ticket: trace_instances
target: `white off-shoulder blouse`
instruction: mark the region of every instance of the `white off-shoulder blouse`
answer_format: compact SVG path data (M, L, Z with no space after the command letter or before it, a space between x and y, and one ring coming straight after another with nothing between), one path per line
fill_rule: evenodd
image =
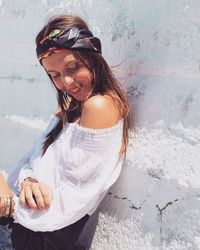
M15 166L14 171L8 176L8 182L15 194L14 198L15 200L14 222L19 223L25 227L34 231L52 231L60 229L74 223L87 214L91 215L96 209L109 189L119 177L123 162L123 158L118 155L122 145L123 125L123 118L113 127L102 129L93 129L83 127L76 123L67 123L56 140L49 146L42 158L42 145L46 136L55 126L59 122L59 117L53 116L47 128L35 142L33 148L22 157ZM33 177L49 186L53 191L53 200L51 206L47 209L39 211L40 210L27 209L20 204L18 195L22 181L29 176Z

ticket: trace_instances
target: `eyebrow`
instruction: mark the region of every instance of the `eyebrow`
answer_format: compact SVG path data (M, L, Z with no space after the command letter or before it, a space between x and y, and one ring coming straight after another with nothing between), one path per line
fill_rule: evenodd
M78 60L73 60L68 62L62 67L65 67L69 65L70 63L75 62ZM46 71L49 73L53 73L57 71L54 70L53 70Z

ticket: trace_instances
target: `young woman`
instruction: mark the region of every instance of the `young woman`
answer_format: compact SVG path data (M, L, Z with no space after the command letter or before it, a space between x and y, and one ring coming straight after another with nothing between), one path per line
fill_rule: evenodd
M63 250L75 249L76 242L83 228L89 217L96 209L109 189L119 177L127 146L130 117L130 109L126 95L123 89L112 73L101 53L101 41L93 35L84 21L77 16L63 15L51 19L39 33L36 39L36 50L38 59L51 80L57 92L58 106L46 130L38 139L31 150L19 161L13 172L8 178L9 186L1 179L0 204L0 211L1 217L14 217L10 223L12 230L11 238L15 249L54 250L54 249Z

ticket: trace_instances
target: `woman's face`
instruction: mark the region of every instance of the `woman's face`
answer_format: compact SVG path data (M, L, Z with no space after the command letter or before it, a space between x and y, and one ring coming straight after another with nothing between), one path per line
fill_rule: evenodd
M72 96L76 99L80 101L84 101L92 91L92 75L88 68L79 61L81 60L76 59L72 52L66 49L61 50L53 52L48 56L42 59L42 64L43 66L51 77L56 87L64 92L66 92Z

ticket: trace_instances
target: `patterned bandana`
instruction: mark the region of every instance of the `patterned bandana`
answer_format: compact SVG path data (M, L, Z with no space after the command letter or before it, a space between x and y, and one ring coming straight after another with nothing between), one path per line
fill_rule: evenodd
M41 39L37 45L36 52L39 60L47 56L50 52L55 51L55 52L61 49L71 49L88 50L96 52L101 53L101 44L100 40L96 37L93 36L92 32L91 32L87 29L83 29L79 30L78 28L74 27L64 30L55 29L48 35Z

